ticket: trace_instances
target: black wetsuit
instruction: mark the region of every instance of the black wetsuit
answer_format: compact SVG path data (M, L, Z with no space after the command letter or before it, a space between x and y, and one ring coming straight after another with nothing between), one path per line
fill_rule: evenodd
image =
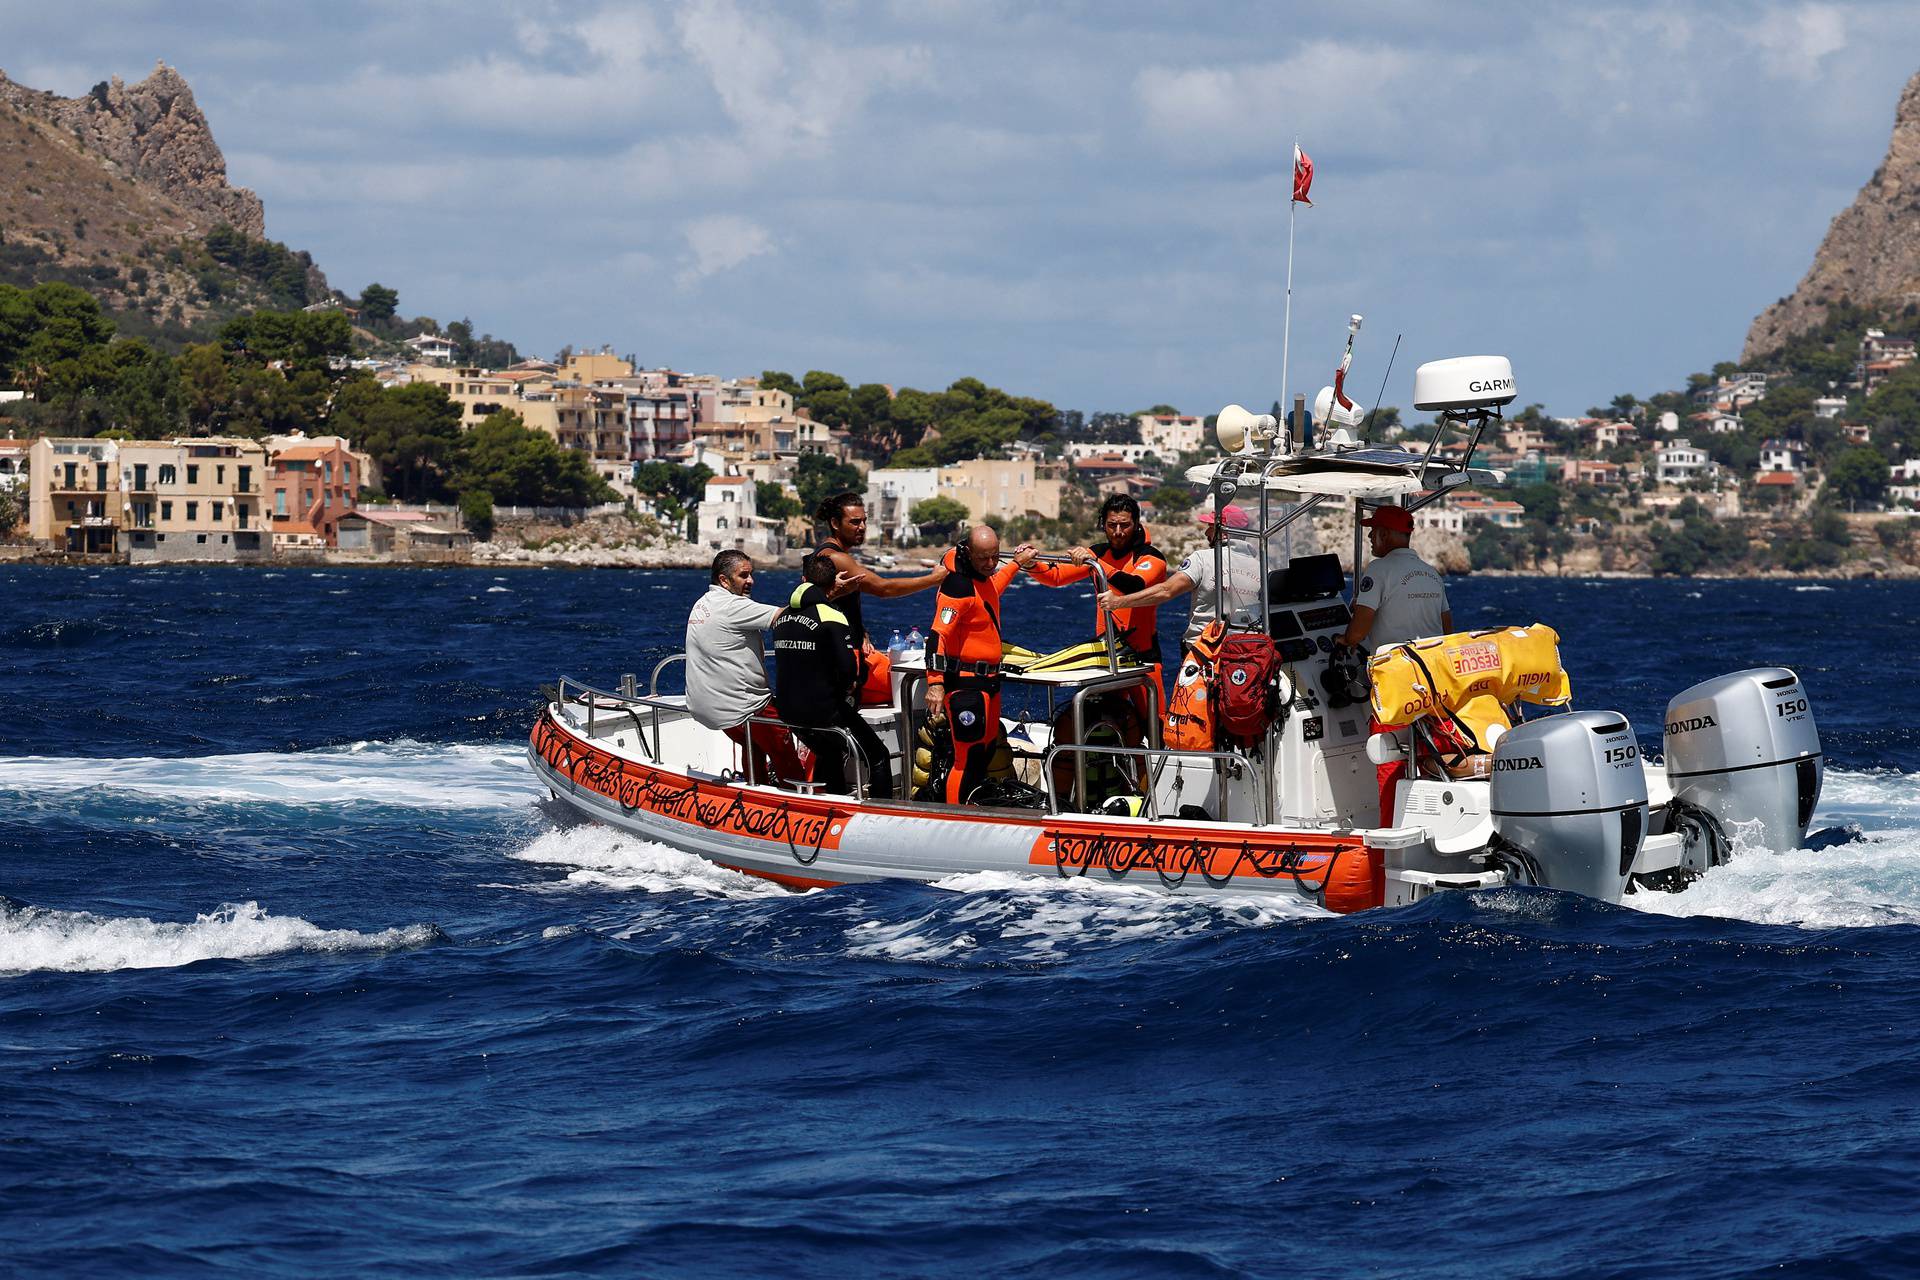
M819 587L804 583L794 591L787 610L772 630L778 698L782 718L815 754L814 779L828 791L843 794L852 792L846 761L846 739L833 730L844 729L852 736L866 765L871 797L891 800L893 788L888 749L852 704L860 664L846 616Z
M862 611L862 594L856 590L834 602L835 606L845 615L848 628L851 633L854 649L858 652L864 647L867 637ZM839 543L837 539L830 537L821 542L812 554L823 552L837 552L852 557L850 550Z

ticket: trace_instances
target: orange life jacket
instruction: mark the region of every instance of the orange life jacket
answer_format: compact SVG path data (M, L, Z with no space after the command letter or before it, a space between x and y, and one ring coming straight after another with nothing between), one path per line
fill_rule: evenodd
M1131 550L1119 551L1106 542L1092 547L1112 589L1121 594L1130 594L1164 581L1169 571L1165 557L1152 546L1144 524ZM1136 653L1153 655L1152 661L1159 661L1157 629L1157 605L1117 610L1112 617L1124 643ZM1089 577L1092 569L1085 565L1036 563L1029 572L1035 580L1053 588L1071 584ZM1107 613L1096 605L1095 634L1105 636Z

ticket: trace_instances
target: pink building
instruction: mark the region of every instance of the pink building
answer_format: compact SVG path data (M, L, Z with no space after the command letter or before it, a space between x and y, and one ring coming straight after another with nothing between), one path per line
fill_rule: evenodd
M338 546L338 519L352 510L360 481L352 452L338 444L296 446L275 454L268 469L266 501L275 546Z

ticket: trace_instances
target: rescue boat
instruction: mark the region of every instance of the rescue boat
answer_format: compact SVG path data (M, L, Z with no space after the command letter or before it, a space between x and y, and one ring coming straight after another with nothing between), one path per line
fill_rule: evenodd
M1628 893L1673 886L1745 850L1789 850L1802 844L1820 794L1824 761L1807 692L1785 667L1739 671L1686 688L1668 703L1658 760L1643 759L1635 727L1618 711L1580 708L1551 627L1532 622L1387 646L1359 673L1333 656L1352 615L1337 556L1287 556L1289 528L1326 502L1353 503L1358 547L1360 515L1384 503L1417 508L1464 484L1500 485L1502 473L1471 465L1482 436L1516 395L1509 361L1485 355L1430 362L1415 371L1413 403L1441 424L1424 451L1368 446L1357 413L1331 389L1288 424L1229 405L1217 418L1222 457L1187 472L1221 513L1231 501L1254 515L1247 529L1219 520L1224 556L1235 538L1260 559L1260 601L1214 600L1226 630L1267 637L1274 651L1265 723L1253 737L1177 749L1163 742L1158 686L1114 645L1094 669L1010 661L1004 670L1010 755L1021 784L979 798L1024 804L872 799L861 776L850 795L825 794L807 780L758 777L733 741L693 719L682 696L660 689L679 654L658 665L643 692L631 676L613 691L562 678L532 727L528 759L554 797L589 819L797 889L997 871L1148 886L1176 894L1292 895L1338 912L1411 903L1436 892L1530 883L1616 902ZM894 662L891 704L861 710L890 751L896 780L913 775L925 655ZM1088 732L1105 699L1138 690L1152 709L1142 744L1128 747ZM1466 448L1442 457L1442 440L1459 432ZM1389 787L1382 812L1382 770L1402 774Z

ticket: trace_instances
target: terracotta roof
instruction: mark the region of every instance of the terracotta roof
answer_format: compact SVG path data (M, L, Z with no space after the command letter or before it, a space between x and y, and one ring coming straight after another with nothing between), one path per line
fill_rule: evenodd
M707 484L744 484L748 482L748 478L739 476L719 476L708 479Z
M1757 485L1785 485L1790 486L1796 483L1797 477L1791 473L1783 472L1770 472L1759 475L1756 480Z
M274 461L289 460L299 461L306 460L318 460L330 457L337 452L346 452L330 446L302 446L283 450L274 454Z

